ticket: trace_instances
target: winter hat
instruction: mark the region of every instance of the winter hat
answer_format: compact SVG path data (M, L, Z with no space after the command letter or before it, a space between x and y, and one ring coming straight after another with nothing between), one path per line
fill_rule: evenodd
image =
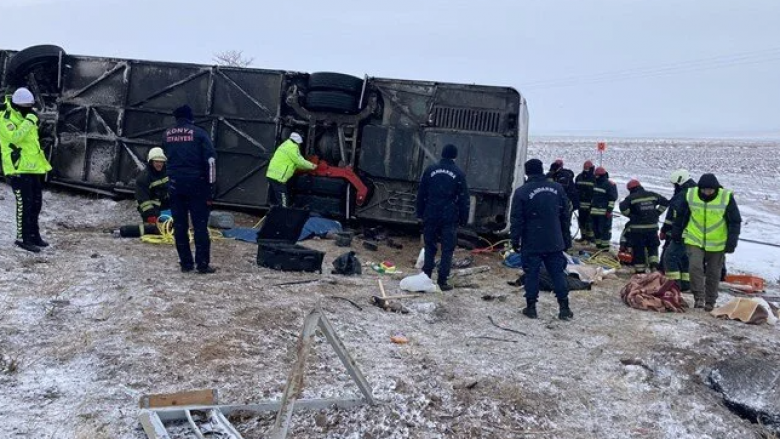
M550 169L550 171L553 172L558 170L562 168L563 166L563 160L561 159L557 159L551 164Z
M443 147L442 154L441 153L442 158L446 159L450 159L454 160L457 157L458 153L457 147L451 144L448 144Z
M697 186L701 189L709 188L712 189L718 189L722 187L714 174L710 173L704 173L700 178Z
M631 189L637 188L641 186L640 182L636 179L631 179L627 184L627 186L626 186L628 190L633 190Z
M525 164L525 173L528 175L540 175L544 173L543 169L543 165L540 159L529 159Z
M595 175L598 176L602 176L607 174L607 172L605 168L600 166L595 169Z
M185 104L185 105L179 107L174 110L173 115L176 119L184 119L190 121L194 120L193 111L189 105Z

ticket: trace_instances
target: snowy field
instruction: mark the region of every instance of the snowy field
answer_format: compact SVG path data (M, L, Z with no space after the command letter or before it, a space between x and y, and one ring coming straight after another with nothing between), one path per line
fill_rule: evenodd
M735 253L727 257L727 264L730 270L758 274L773 282L780 280L780 142L762 142L738 140L704 140L698 141L676 140L623 140L608 140L607 150L603 156L603 164L619 187L619 201L629 194L625 186L631 178L636 178L649 190L671 197L673 189L669 181L669 175L674 169L687 168L695 182L702 173L714 173L723 187L733 190L743 218L741 237L779 246L775 247L746 242L740 242ZM527 156L540 158L546 167L557 158L563 158L567 168L579 173L585 160L591 160L598 165L598 157L595 140L582 140L546 138L532 141ZM616 217L614 222L613 241L617 244L625 219Z
M280 398L295 353L295 341L306 313L319 302L373 388L378 405L353 409L295 413L290 438L370 439L391 438L696 439L761 438L762 428L733 414L703 381L711 363L737 357L780 360L779 328L718 320L700 311L681 314L658 314L630 309L621 302L618 293L626 279L606 280L590 291L572 292L573 322L558 322L554 298L545 293L540 302L540 319L531 321L518 314L524 302L518 290L505 284L518 274L501 266L495 255L477 256L476 264L492 267L449 294L406 300L409 315L387 313L368 304L381 276L390 295L398 293L399 276L379 275L367 268L361 278L339 278L328 275L277 272L257 267L254 244L223 240L213 244L213 263L221 269L211 276L179 273L173 247L114 238L103 230L136 221L134 204L53 191L44 193L43 233L53 246L37 256L13 247L14 205L10 189L2 183L0 193L0 403L5 412L0 438L85 439L145 439L137 420L139 398L145 394L208 388L218 389L222 403L239 404ZM636 175L649 187L668 192L665 175L673 168L688 165L694 174L713 169L725 186L734 189L743 208L745 236L780 244L777 234L777 146L709 142L705 145L644 142L619 144L612 141L604 160L625 196L624 182ZM337 397L357 394L332 350L319 337L307 369L304 397ZM570 167L594 156L591 143L535 141L529 153L546 161L562 156ZM353 245L361 262L391 260L409 274L420 247L416 237L401 237L403 251L381 246L378 252L366 251L357 239ZM777 277L772 248L741 246L730 262L735 267ZM266 438L274 417L270 415L244 417L234 421L246 439ZM306 246L326 251L325 273L343 249L326 240L305 242ZM405 334L409 344L392 344L390 336ZM484 294L507 296L504 301L483 301ZM241 214L240 224L252 225L258 218ZM504 331L490 324L489 318L521 334ZM316 280L306 285L276 285L298 280ZM333 295L349 298L363 307L358 309Z

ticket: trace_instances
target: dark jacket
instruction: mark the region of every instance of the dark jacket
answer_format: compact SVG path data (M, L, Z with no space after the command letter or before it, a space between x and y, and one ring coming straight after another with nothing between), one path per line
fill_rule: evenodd
M148 164L146 169L137 177L135 195L138 211L144 219L151 217L159 217L162 210L166 210L170 208L168 189L168 183L169 179L165 167L159 173L153 168L151 164Z
M167 171L171 180L204 180L209 183L214 183L216 179L216 172L215 165L216 153L210 138L206 131L188 121L180 119L175 126L167 129L164 135L162 147L167 158Z
M686 192L689 189L697 186L693 179L689 179L681 185L675 185L675 191L669 203L669 205L664 223L661 228L661 232L662 232L668 235L671 234L672 228L681 206L685 202Z
M425 221L430 220L439 220L464 225L468 222L469 210L469 191L464 172L450 159L441 159L439 163L428 167L423 173L418 190L416 210L417 216Z
M591 203L591 215L603 216L608 212L611 214L618 196L617 188L614 182L611 181L608 174L597 177L595 181L592 200Z
M575 183L575 174L571 170L564 168L560 168L556 171L552 171L547 174L547 178L551 181L557 182L563 186L568 199L571 203L572 209L576 210L579 209L580 203L579 195L577 187Z
M741 231L741 215L733 193L727 206L724 218L727 226L727 240L725 248L725 253L731 253L736 249ZM681 241L683 232L687 226L690 219L690 209L684 194L683 199L679 209L672 228L671 238L676 241Z
M648 231L657 232L660 215L665 212L669 204L669 200L657 193L645 190L641 185L631 189L629 195L621 202L619 206L621 213L629 219L631 225L626 225L626 231Z
M593 190L595 182L595 177L593 168L582 172L576 177L575 182L577 189L579 204L579 208L582 209L589 210L591 206L591 202L593 194Z
M531 175L527 182L517 189L513 195L510 222L510 236L512 245L515 249L520 244L524 253L539 254L563 251L571 246L570 223L570 216L568 210L568 201L564 189L560 184L548 181L543 175Z

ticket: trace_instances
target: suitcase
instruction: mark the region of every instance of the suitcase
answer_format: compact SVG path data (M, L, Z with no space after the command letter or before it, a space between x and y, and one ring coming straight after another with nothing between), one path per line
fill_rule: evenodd
M258 245L257 264L264 267L284 271L322 272L322 264L324 253L295 244L309 216L309 212L304 210L279 207L273 207L267 214L257 237Z

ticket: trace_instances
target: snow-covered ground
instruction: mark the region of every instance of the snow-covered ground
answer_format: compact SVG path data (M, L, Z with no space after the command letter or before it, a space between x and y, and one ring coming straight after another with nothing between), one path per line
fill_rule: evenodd
M780 277L780 143L764 141L726 140L679 140L611 139L601 161L619 187L619 201L627 195L626 182L635 177L648 189L671 198L673 190L668 178L671 172L680 168L688 169L695 181L704 173L715 173L723 187L733 190L743 218L741 238L777 245L776 247L741 241L735 253L726 259L730 271L758 274L775 283ZM555 138L542 138L531 141L528 156L542 159L546 166L557 158L562 158L569 169L579 173L585 160L591 160L598 165L599 159L595 140ZM626 220L617 216L614 222L613 239L616 244Z
M379 404L350 410L295 413L291 438L555 438L568 439L615 438L688 439L759 438L761 428L736 416L723 405L721 398L702 383L702 370L724 358L756 356L780 361L779 328L718 320L698 310L682 314L659 314L629 309L617 294L626 279L606 280L592 290L571 293L574 321L557 321L554 297L542 295L539 320L527 320L518 313L524 302L519 290L506 284L517 272L502 267L495 255L476 256L476 264L492 267L450 293L405 301L409 315L387 313L368 304L380 277L390 295L398 292L399 276L380 275L367 268L361 278L340 278L327 275L276 272L256 266L254 244L224 240L213 243L213 260L220 272L209 276L180 273L173 247L114 238L103 230L138 220L133 204L47 190L41 228L53 246L37 256L13 247L13 197L7 185L0 185L0 356L0 405L5 409L0 438L89 439L144 439L137 420L139 398L144 394L217 387L223 403L248 403L279 398L295 354L295 341L305 314L319 302L372 386ZM777 206L776 147L751 148L721 144L659 144L648 141L611 145L604 162L621 185L633 174L649 186L667 190L666 173L677 166L690 165L695 174L709 169L687 163L700 159L721 165L714 170L725 186L735 188L746 218L745 235L773 241L773 214ZM319 337L307 369L304 397L332 397L357 393L331 349ZM409 274L420 246L416 238L406 237L403 251L381 246L378 252L366 251L356 239L354 246L361 262L391 260ZM592 144L533 142L530 152L547 162L561 156L571 165L594 157ZM264 437L274 420L271 415L243 417L235 422L247 439ZM306 246L326 251L325 268L345 250L326 240L305 242ZM758 257L735 255L731 264L747 269ZM503 331L490 323L490 318L523 334ZM258 218L240 214L239 223L251 226ZM747 161L743 171L732 170L729 161ZM399 346L389 339L400 333L410 342ZM507 296L504 301L483 301L484 294ZM361 310L330 296L346 297L361 305ZM750 271L774 274L767 264ZM308 284L276 285L298 280L316 280Z

